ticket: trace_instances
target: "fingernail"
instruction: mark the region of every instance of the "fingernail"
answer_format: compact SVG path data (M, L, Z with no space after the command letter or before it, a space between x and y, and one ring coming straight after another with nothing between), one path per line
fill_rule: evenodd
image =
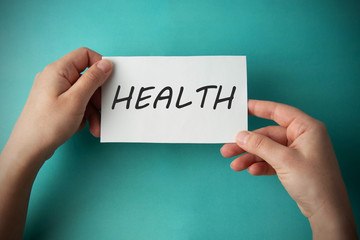
M243 132L239 132L236 137L236 141L240 144L242 145L246 144L247 141L250 134L250 133L246 131L241 131Z
M112 67L112 63L108 60L106 59L105 59L101 60L101 61L97 63L97 67L103 71L105 73L109 72L110 71Z

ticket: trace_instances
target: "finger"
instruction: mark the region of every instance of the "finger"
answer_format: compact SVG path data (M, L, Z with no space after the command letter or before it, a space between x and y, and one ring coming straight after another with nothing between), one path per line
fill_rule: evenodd
M236 156L241 154L245 152L242 148L241 148L235 143L225 143L220 150L221 153L223 157L228 158Z
M279 143L286 146L287 144L286 128L285 128L281 126L266 126L268 127L261 128L254 131L252 132L264 135L277 142L278 143Z
M94 137L100 137L100 115L99 113L94 106L90 103L89 103L86 109L85 116L87 120L89 123L89 127L90 131Z
M81 123L80 124L80 125L77 131L76 130L77 133L81 131L86 125L86 120L85 116L84 116Z
M283 145L287 145L287 143L286 128L279 126L268 126L266 127L254 130L253 132L261 134L267 136L277 142ZM236 156L240 154L245 152L238 144L234 143L226 143L220 150L222 155L227 158Z
M94 93L92 97L91 98L91 102L97 110L100 110L101 108L101 88L98 88Z
M251 132L245 131L241 131L243 132L239 132L236 138L236 143L243 149L248 152L258 156L271 165L275 170L280 169L293 154L295 154L295 150L289 148L276 142L268 137L258 133Z
M295 119L304 121L305 122L309 120L313 120L313 118L296 108L291 106L279 103L268 101L252 100L248 100L248 106L249 114L259 117L272 120L278 123L279 125L287 128Z
M264 160L257 156L249 153L246 153L239 157L234 160L231 164L231 168L235 171L242 171L246 169L248 169L249 173L253 175L272 175L276 174L276 172L273 167L266 162Z
M71 52L67 54L58 60L48 66L47 69L48 69L61 75L67 79L71 85L79 78L79 74L87 68L91 66L102 59L102 56L98 53L88 48L82 47Z
M95 64L88 69L76 82L69 90L62 94L66 97L72 101L73 101L77 108L78 107L85 108L87 105L90 99L94 93L108 78L112 70L112 64L109 60L105 59Z
M264 162L264 160L257 156L250 153L246 153L233 160L230 166L234 171L241 171L246 169L253 164L257 162Z
M276 173L275 169L267 163L265 162L258 162L253 164L248 168L248 172L252 175L256 176L263 175L275 175Z
M288 128L288 138L289 142L292 142L302 134L312 127L317 121L297 108L283 104L273 102L265 101L253 100L249 100L248 103L249 114L252 115L263 118L273 120L283 127Z

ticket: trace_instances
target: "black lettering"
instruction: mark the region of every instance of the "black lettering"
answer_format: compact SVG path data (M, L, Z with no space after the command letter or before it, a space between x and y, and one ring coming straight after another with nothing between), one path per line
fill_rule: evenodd
M167 101L166 108L168 109L170 105L172 97L172 94L173 92L171 87L167 86L168 87L165 87L160 91L155 100L153 105L154 109L158 106L157 105L158 101L167 99ZM168 95L163 96L163 93L166 91L168 91Z
M148 95L144 97L142 97L143 92L147 91L148 90L155 89L155 87L153 86L149 87L141 87L135 106L135 109L141 109L146 107L150 104L148 103L147 103L141 106L139 105L140 103L140 101L147 99L151 97L151 95Z
M129 109L130 105L130 101L131 101L134 90L134 86L131 87L130 92L128 97L121 98L117 98L119 97L120 89L120 85L118 85L117 89L113 102L112 106L112 110L114 110L116 104L120 102L124 101L128 102L126 104L126 109Z
M219 89L215 100L213 109L215 110L217 106L218 103L222 102L229 101L228 104L228 109L232 108L231 107L232 101L234 97L235 89L236 91L236 86L233 86L232 91L230 97L220 99L220 95L222 90L222 86L220 84Z
M205 101L208 89L213 88L217 88L217 86L215 85L207 85L209 86L205 86L197 89L196 92L204 91L204 92L201 104L201 108L205 107L204 106Z
M183 85L180 89L180 91L177 99L176 106L178 108L182 108L188 106L192 104L192 101L186 102L188 103L180 104L180 103L184 88Z

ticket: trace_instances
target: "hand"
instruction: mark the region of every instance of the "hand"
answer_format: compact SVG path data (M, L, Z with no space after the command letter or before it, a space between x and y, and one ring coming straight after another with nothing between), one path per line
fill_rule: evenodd
M256 130L252 132L244 131L239 133L236 138L236 143L226 144L222 147L221 152L224 157L232 157L244 153L231 163L231 167L236 171L248 170L251 175L272 175L277 174L279 179L291 197L295 200L303 214L309 218L315 236L326 227L331 227L340 231L339 226L346 229L346 234L341 235L342 239L346 236L356 236L356 228L346 190L332 145L325 126L322 122L312 118L296 108L282 104L272 102L249 100L248 105L249 114L259 117L273 120L281 126L270 126ZM329 239L339 236L332 234ZM334 232L328 230L329 234Z
M85 126L86 120L88 120L91 132L96 138L100 136L100 87L109 76L112 70L112 66L111 62L107 60L103 60L101 55L87 48L79 48L55 62L50 64L41 72L37 74L31 91L25 106L15 126L11 136L8 142L16 142L17 147L21 146L31 155L41 155L40 159L46 159L50 157L56 149L74 134ZM82 75L79 74L88 67L90 68Z
M80 48L66 55L59 60L49 65L40 73L36 77L30 95L6 145L0 155L0 239L22 239L31 187L38 171L46 159L50 158L56 149L74 134L85 126L85 121L88 120L92 134L97 137L100 135L100 93L99 88L108 78L112 70L112 65L110 61L102 59L101 55L87 48ZM90 67L81 77L80 73L88 67Z

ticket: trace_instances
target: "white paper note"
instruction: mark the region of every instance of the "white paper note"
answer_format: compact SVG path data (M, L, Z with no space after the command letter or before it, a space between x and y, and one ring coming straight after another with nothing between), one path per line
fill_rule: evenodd
M113 72L109 79L102 87L101 134L101 142L142 142L165 143L217 143L234 142L237 132L241 130L247 130L247 87L246 56L194 56L192 57L102 57L113 61Z

